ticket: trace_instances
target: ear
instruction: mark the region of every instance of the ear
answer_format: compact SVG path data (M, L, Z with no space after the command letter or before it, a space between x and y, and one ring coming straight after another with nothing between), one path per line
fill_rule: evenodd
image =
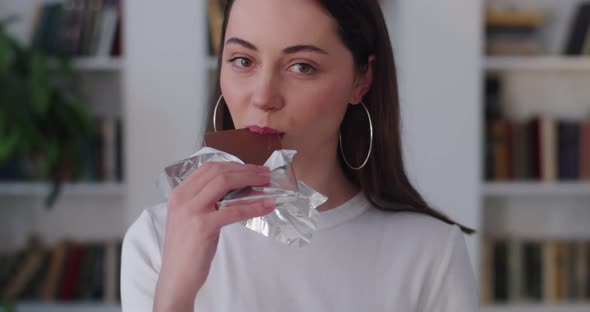
M362 100L365 95L369 90L372 84L373 80L373 71L375 60L375 55L372 53L369 57L367 67L358 73L353 87L353 91L350 98L349 103L353 104L359 104Z

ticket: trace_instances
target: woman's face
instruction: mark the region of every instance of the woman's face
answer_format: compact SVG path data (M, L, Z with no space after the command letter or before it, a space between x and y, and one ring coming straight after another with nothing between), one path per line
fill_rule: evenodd
M317 1L309 0L287 1L257 0L236 0L233 4L226 31L221 71L221 91L228 106L236 128L250 127L259 130L265 127L283 132L283 147L297 150L300 154L324 150L336 146L339 128L348 103L358 103L362 97L361 91L366 91L367 87L356 78L352 54L339 39L336 21Z

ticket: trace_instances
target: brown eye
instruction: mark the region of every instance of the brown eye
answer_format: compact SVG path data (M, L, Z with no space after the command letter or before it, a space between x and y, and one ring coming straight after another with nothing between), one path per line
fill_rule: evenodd
M238 57L231 59L230 62L239 67L241 67L246 68L251 66L252 65L252 61L244 57Z
M302 74L309 74L315 71L315 68L312 66L308 64L304 63L298 63L292 66L292 67L295 72Z

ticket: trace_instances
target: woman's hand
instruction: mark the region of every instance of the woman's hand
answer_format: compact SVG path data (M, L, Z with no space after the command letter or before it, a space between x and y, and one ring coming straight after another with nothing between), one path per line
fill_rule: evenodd
M248 186L266 186L270 180L268 167L226 162L209 162L200 167L170 193L168 204L165 242L164 243L162 265L156 289L154 304L154 311L192 311L196 294L206 281L218 243L220 231L223 226L270 213L276 207L273 199L251 201L234 205L218 210L215 203L230 191Z

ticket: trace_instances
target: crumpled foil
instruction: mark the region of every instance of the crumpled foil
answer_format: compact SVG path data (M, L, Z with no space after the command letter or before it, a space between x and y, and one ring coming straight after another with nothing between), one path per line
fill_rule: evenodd
M264 165L270 168L270 184L263 187L246 187L229 192L218 203L219 209L231 209L231 205L239 201L266 198L274 198L277 206L272 212L264 216L252 218L241 222L243 226L265 236L285 244L301 247L309 244L316 227L319 214L316 209L327 200L327 197L315 191L296 178L291 163L296 151L290 150L278 150L273 152ZM165 168L158 178L156 183L159 190L166 196L195 170L205 163L212 161L231 161L244 164L240 159L233 155L209 147L205 147L188 158L177 162Z

